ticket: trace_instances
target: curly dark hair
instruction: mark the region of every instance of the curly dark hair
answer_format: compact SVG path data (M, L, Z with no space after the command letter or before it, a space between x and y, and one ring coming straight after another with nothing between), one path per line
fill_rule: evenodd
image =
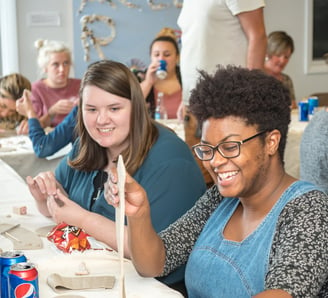
M211 117L218 118L223 118L229 116L241 117L247 125L253 125L257 126L258 131L271 131L275 129L279 130L281 134L281 138L279 146L279 153L282 163L284 162L284 153L291 111L290 109L291 101L288 90L284 87L282 83L273 77L266 74L260 70L251 70L244 68L229 65L225 67L218 65L217 70L213 75L209 74L204 71L200 71L200 76L195 89L191 92L190 103L190 110L196 117L200 123Z

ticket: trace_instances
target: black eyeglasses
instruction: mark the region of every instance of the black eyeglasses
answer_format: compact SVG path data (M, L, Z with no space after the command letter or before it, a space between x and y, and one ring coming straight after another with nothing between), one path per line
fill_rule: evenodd
M192 146L192 148L199 159L203 161L208 161L212 159L216 150L220 153L222 157L227 158L234 158L239 156L240 154L240 146L254 138L266 133L266 131L262 131L248 138L241 141L230 141L222 142L214 146L209 145L205 144L199 144Z

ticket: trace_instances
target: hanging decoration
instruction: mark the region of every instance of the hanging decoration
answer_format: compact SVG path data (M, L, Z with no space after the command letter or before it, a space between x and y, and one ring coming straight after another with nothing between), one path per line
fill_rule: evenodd
M86 15L82 16L80 20L82 32L81 35L81 40L84 52L84 61L90 61L90 49L92 45L97 52L99 59L105 59L105 56L103 52L101 47L105 46L112 42L116 35L115 23L112 18L102 15L91 14L93 15ZM110 27L110 34L106 37L96 37L92 29L88 25L96 22L102 22ZM101 3L108 3L112 7L116 8L116 4L111 0L82 0L79 8L78 13L81 14L85 7L88 1L93 2L97 1ZM155 0L147 0L148 6L153 10L161 10L169 7L170 4L160 3L155 3L154 4ZM131 1L127 0L119 0L119 2L128 8L136 8L140 9L140 5L135 4ZM173 5L177 8L181 8L183 4L183 0L173 0Z
M160 3L158 4L154 4L154 1L152 0L147 0L148 4L151 8L153 10L159 10L163 9L167 7L167 4Z
M82 29L81 40L84 51L84 61L89 61L90 57L89 52L90 54L90 46L93 45L97 52L99 59L106 59L101 48L103 46L105 46L112 42L116 35L115 25L113 20L109 17L106 16L93 14L94 15L86 15L82 17L80 21ZM110 27L110 35L106 37L95 37L93 31L88 27L88 23L92 24L92 23L101 21Z
M168 4L160 3L156 4L155 5L154 0L147 0L147 2L149 6L152 10L160 10L168 7L169 6ZM140 8L140 6L135 4L130 1L126 0L119 0L123 5L129 8ZM97 1L95 0L82 0L81 3L78 13L81 14L88 1L93 1L91 2ZM177 8L181 8L183 4L183 1L175 0L171 0L173 1L173 5ZM98 2L102 3L107 2L110 6L115 7L116 7L115 2L114 4L113 0L97 0Z
M88 1L90 1L94 2L95 0L82 0L80 6L80 7L78 11L79 14L81 14ZM115 7L116 7L112 0L97 0L98 2L102 3L107 2L110 6Z
M132 2L125 0L120 0L121 3L125 6L129 8L139 8L139 6L135 4L132 3Z
M176 8L182 8L183 4L183 0L181 3L179 0L173 0L173 3Z

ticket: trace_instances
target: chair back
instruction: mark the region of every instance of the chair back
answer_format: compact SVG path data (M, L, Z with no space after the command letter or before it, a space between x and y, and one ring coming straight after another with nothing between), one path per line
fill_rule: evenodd
M318 97L319 102L319 106L327 106L328 108L328 92L322 92L320 93L314 93L310 95L310 97L314 96Z

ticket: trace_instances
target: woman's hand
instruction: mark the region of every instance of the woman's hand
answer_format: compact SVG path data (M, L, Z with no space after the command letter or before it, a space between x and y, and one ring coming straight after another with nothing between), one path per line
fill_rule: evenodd
M48 114L51 116L53 116L57 114L68 114L73 108L76 104L76 102L72 100L66 99L60 99L53 105L49 108Z
M147 213L149 214L149 205L147 196L146 192L141 185L136 182L128 173L126 173L125 190L125 212L126 216L135 218L140 217ZM107 202L115 207L117 207L119 203L118 185L117 184L118 180L116 167L110 170L108 181L105 184L104 192L104 196Z
M53 196L57 194L57 189L60 188L61 192L66 194L61 185L57 181L53 173L49 171L50 172L43 172L39 173L36 177L32 178L30 175L26 179L27 184L29 188L30 192L35 199L39 210L44 216L52 216L48 209L47 203L47 199L49 196Z
M148 66L145 78L145 81L149 82L153 86L157 79L156 75L156 71L160 65L161 64L157 61L154 61Z
M55 222L58 223L64 222L70 225L74 226L81 227L81 222L87 215L88 211L84 209L79 205L70 199L57 188L57 194L53 195L47 197L47 206L50 214Z
M28 118L35 118L37 117L35 112L30 98L31 98L31 93L29 90L25 89L21 98L16 101L16 111L20 114L27 117Z
M57 194L57 184L58 184L55 177L53 173L49 171L50 172L43 172L39 173L36 177L33 178L29 175L26 179L27 184L31 193L36 200L38 201L42 201L46 200L48 196Z

